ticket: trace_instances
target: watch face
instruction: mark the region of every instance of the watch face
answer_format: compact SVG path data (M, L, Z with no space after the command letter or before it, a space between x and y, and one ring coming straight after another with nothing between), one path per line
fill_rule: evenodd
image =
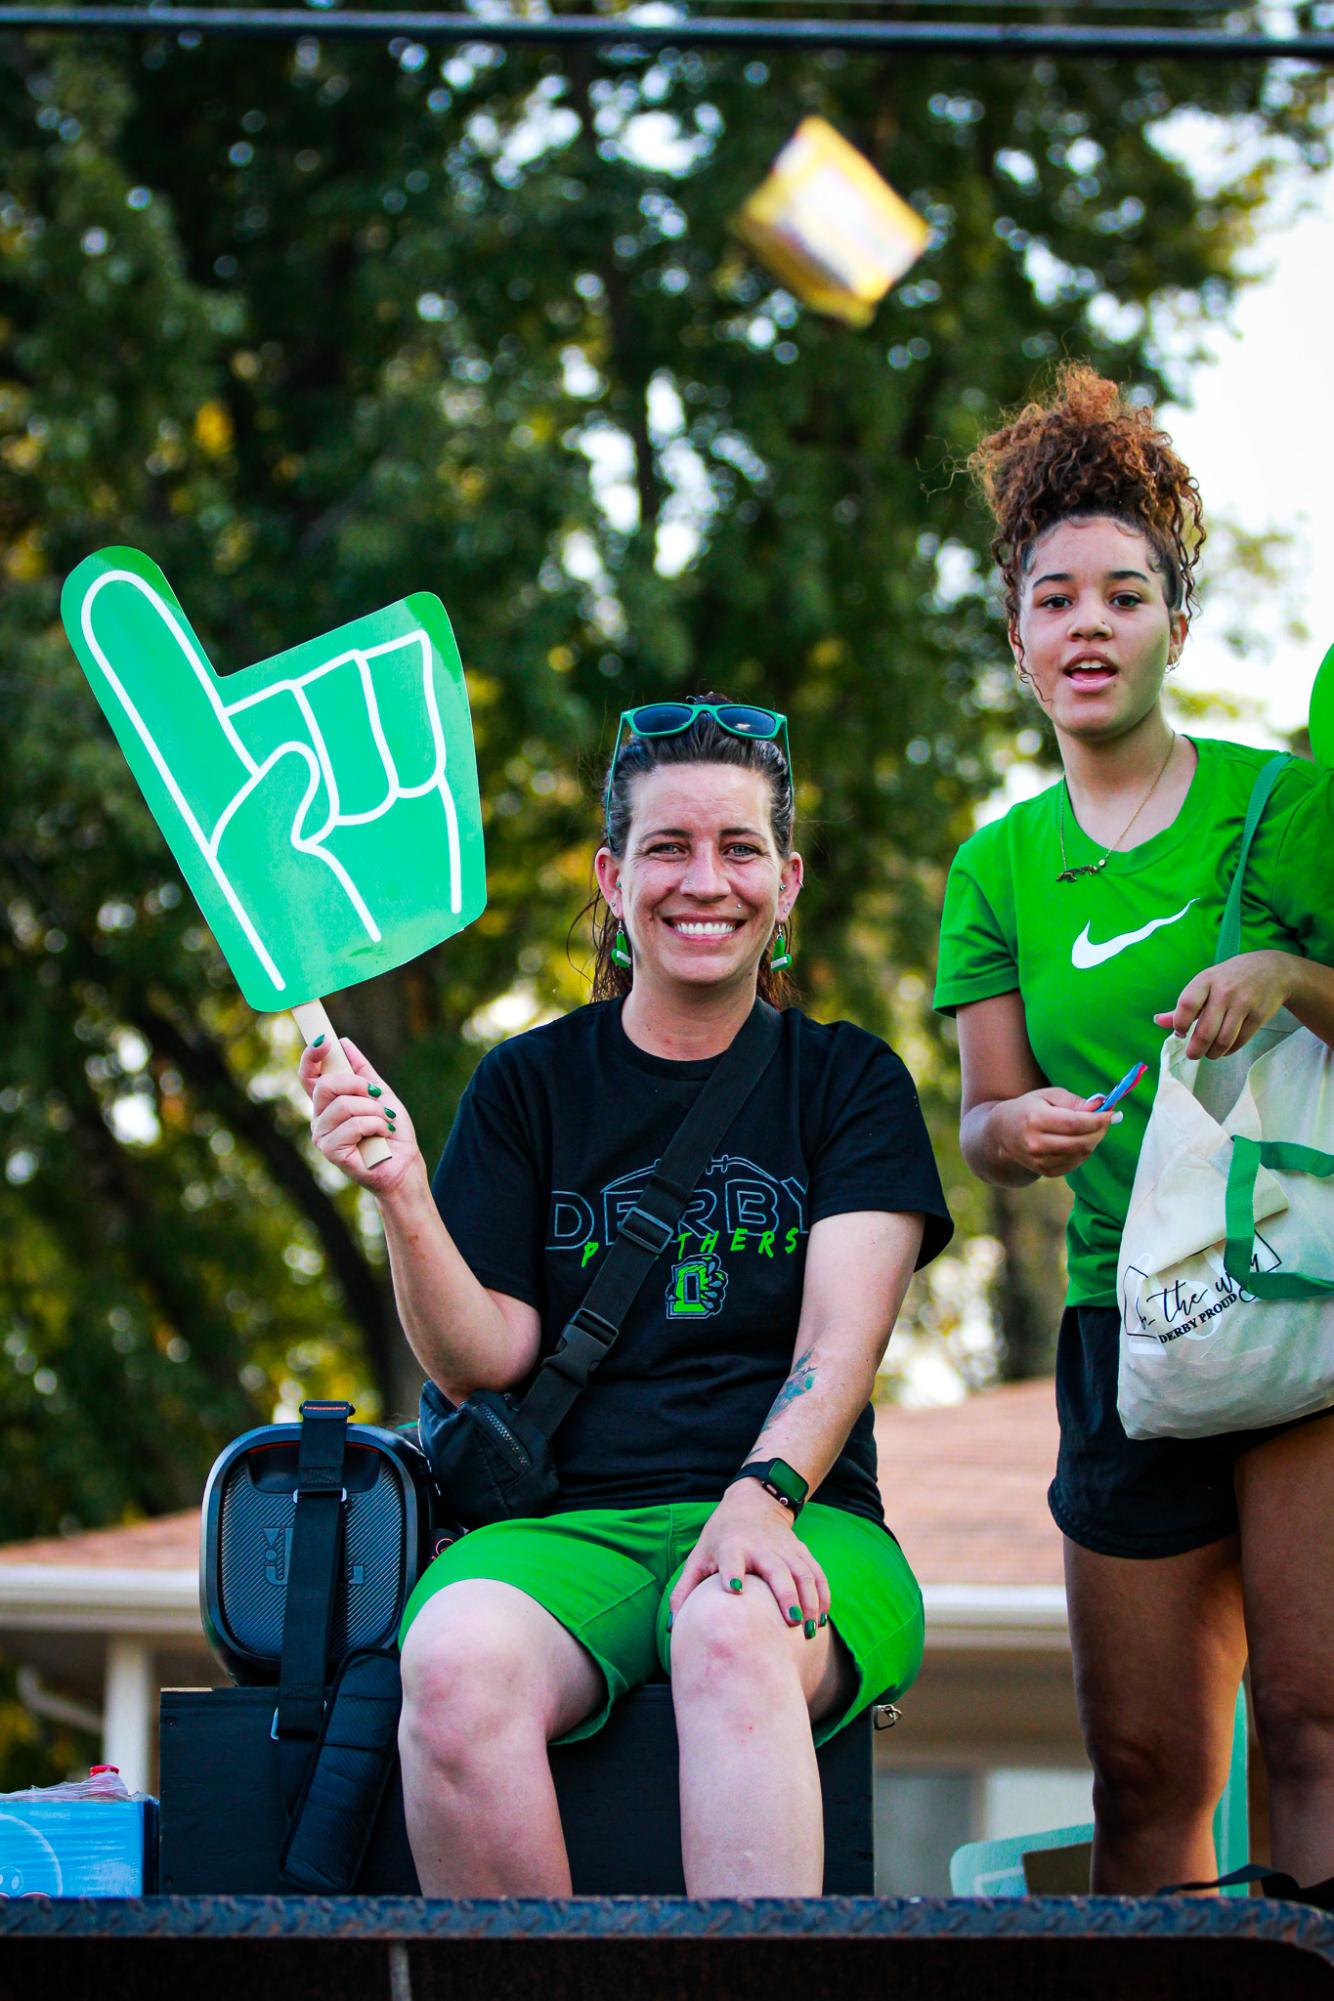
M804 1500L808 1484L788 1463L780 1459L770 1461L768 1479L780 1496L795 1508L800 1506Z

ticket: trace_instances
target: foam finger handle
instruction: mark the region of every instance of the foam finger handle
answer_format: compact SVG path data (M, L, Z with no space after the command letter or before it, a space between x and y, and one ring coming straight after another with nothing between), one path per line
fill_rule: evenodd
M315 1000L295 1006L291 1011L307 1047L323 1036L323 1074L329 1078L341 1074L354 1075L321 1000ZM390 1148L385 1138L374 1135L359 1142L358 1147L363 1166L371 1168L390 1158Z

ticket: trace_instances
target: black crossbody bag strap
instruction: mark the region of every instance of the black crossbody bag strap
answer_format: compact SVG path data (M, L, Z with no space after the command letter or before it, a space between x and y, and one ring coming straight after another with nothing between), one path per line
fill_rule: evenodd
M522 1403L521 1412L549 1439L620 1333L624 1319L655 1262L674 1238L684 1211L715 1150L776 1053L781 1037L781 1016L758 998L753 1010L692 1105L661 1158L637 1205L619 1220L617 1239L581 1304L564 1329L559 1347L543 1364Z
M308 1400L302 1406L292 1532L285 1593L278 1694L271 1735L289 1749L284 1759L284 1790L290 1798L303 1773L305 1759L322 1726L330 1639L338 1579L342 1561L345 1506L344 1459L347 1425L353 1407L344 1402Z

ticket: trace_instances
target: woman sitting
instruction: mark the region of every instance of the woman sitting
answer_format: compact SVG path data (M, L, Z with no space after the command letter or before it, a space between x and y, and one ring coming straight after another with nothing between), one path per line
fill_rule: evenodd
M619 1695L662 1673L671 1677L679 1740L684 1874L690 1895L818 1894L822 1886L822 1810L815 1747L875 1699L912 1681L923 1650L920 1590L882 1516L868 1398L912 1272L947 1243L951 1227L911 1078L884 1043L845 1022L825 1026L788 1007L775 1055L715 1153L611 1350L555 1434L556 1511L477 1528L447 1548L422 1576L403 1617L402 1765L409 1836L425 1894L568 1896L571 1884L547 1748L596 1733ZM468 1088L432 1184L405 1112L387 1114L384 1081L349 1047L355 1078L321 1079L318 1050L302 1060L320 1149L379 1200L403 1327L426 1374L456 1403L478 1388L521 1390L556 1344L663 1151L757 1003L783 999L784 933L802 882L783 717L705 697L645 706L625 714L607 778L594 1003L490 1051ZM388 1135L389 1159L366 1171L356 1148L370 1134Z

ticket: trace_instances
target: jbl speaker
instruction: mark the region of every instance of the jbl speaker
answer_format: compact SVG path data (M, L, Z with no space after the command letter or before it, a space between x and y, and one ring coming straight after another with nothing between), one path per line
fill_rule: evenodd
M294 1521L300 1424L260 1426L236 1439L221 1452L208 1477L202 1508L201 1615L208 1640L236 1682L272 1685L278 1678ZM423 1454L408 1436L377 1426L348 1425L343 1465L344 1506L343 1557L333 1611L329 1659L336 1662L350 1649L389 1645L395 1640L405 1602L432 1552L429 1469Z

